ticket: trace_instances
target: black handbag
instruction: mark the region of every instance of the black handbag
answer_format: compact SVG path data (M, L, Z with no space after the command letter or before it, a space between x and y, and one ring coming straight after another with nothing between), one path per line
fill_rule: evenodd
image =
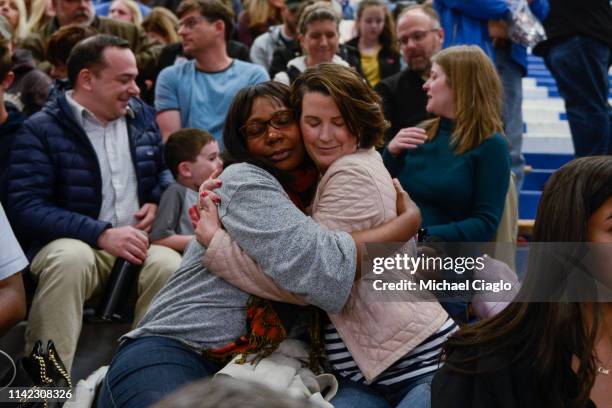
M50 339L47 344L46 351L43 347L41 341L37 341L32 351L29 356L19 359L16 363L16 370L15 377L9 387L26 387L30 389L44 388L49 389L55 388L72 389L72 381L70 375L66 369L57 352L53 343ZM56 401L38 400L32 401L25 397L18 402L17 407L22 408L58 408L62 406L64 402Z

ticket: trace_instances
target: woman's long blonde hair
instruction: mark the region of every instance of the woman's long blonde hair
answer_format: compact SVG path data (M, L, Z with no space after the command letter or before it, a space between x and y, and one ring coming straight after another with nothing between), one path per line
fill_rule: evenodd
M24 0L9 0L16 5L19 13L19 15L16 26L11 28L13 28L13 42L18 42L26 38L28 34L27 19L27 11L26 6Z
M34 0L31 7L31 12L29 18L27 22L27 33L35 33L41 30L52 18L52 17L46 15L47 7L47 0Z
M137 26L140 27L143 19L139 6L137 2L133 0L114 0L112 1L111 2L111 6L116 1L118 1L122 3L129 9L132 14L132 23ZM110 14L110 10L109 8L109 12Z
M281 20L281 13L280 9L275 8L271 6L268 0L246 0L245 5L245 9L247 10L249 17L249 26L252 27L259 25L267 24L270 19L280 22Z
M447 76L447 81L452 92L454 108L455 126L451 138L451 142L457 154L462 154L477 147L486 139L497 133L503 134L503 124L501 116L502 102L502 85L498 74L492 62L479 46L468 46L462 45L447 48L439 52L432 57L432 63L438 64ZM432 139L439 127L439 118L425 122L423 126Z

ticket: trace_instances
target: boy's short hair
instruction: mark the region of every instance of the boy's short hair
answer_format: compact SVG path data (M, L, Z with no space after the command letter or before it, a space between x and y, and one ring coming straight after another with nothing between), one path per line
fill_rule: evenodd
M95 29L89 27L73 26L65 26L54 32L48 40L46 48L46 58L53 66L66 66L70 53L77 43L86 38L92 37L97 33Z
M4 81L4 80L13 67L12 56L10 49L9 41L0 38L0 81Z
M214 137L209 133L200 129L187 128L175 132L170 135L165 145L164 150L165 160L168 167L176 180L178 177L178 167L181 162L191 162L195 161L201 150L207 144L216 141Z

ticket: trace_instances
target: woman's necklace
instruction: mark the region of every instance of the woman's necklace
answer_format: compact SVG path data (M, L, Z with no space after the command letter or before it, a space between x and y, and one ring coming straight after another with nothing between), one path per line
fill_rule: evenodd
M604 325L606 330L607 337L610 344L610 351L609 356L605 364L602 361L598 359L601 364L602 362L602 365L598 365L597 369L597 373L599 374L608 375L610 374L610 370L609 366L610 362L612 359L612 334L608 328L607 323L607 321Z

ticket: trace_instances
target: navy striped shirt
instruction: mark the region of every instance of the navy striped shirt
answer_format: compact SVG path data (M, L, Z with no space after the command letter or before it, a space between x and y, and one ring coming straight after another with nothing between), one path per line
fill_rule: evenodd
M403 382L413 381L437 370L443 345L449 336L459 329L457 325L450 316L440 328L409 353L394 363L376 378L370 385L398 385ZM345 344L332 324L328 323L324 327L324 344L330 363L339 376L356 382L368 384Z

